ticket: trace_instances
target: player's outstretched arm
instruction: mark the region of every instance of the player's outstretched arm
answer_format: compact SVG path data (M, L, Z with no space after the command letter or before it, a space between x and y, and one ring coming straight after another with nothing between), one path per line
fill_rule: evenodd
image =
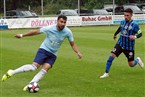
M77 54L79 59L83 58L82 57L82 55L78 49L77 44L76 46L75 42L70 42L70 44L72 48Z
M21 38L27 36L31 36L40 34L40 30L39 29L37 30L32 31L22 34L16 34L15 37L17 38Z

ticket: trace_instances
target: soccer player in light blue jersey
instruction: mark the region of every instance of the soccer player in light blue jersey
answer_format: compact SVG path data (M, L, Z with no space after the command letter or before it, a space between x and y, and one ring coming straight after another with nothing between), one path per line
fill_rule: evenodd
M142 61L140 57L136 57L138 58L134 59L134 51L135 39L140 38L142 35L142 33L140 29L138 24L134 21L133 22L132 17L133 11L129 8L124 11L124 16L125 20L122 20L120 24L120 26L114 35L114 39L118 38L117 37L117 33L118 35L120 32L120 36L117 43L116 44L113 50L112 50L110 55L106 63L106 67L105 72L102 76L99 77L101 78L105 78L109 76L109 71L113 61L115 57L118 57L122 52L127 57L129 66L131 67L135 67L138 63L141 68L145 67L144 66L144 63Z
M57 57L56 58L58 50L60 47L65 38L67 38L71 46L74 51L78 56L79 59L83 58L82 57L82 55L78 49L78 48L74 41L73 35L71 31L67 26L66 28L67 17L63 15L59 15L57 20L57 24L51 25L52 26L43 27L37 30L28 32L29 33L22 34L18 34L14 37L19 38L20 38L28 36L38 35L41 34L45 34L47 35L37 52L37 53L32 64L27 64L20 67L14 70L8 70L8 72L2 76L2 81L8 80L7 79L14 75L18 73L30 71L34 71L37 70L41 65L42 67L42 68L34 77L30 82L37 82L43 78L46 74L50 68L52 68L53 65ZM25 86L23 90L25 91L27 90L27 86Z

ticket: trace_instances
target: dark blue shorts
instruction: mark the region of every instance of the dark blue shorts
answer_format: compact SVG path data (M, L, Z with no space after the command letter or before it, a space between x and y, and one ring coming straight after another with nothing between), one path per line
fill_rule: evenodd
M39 48L35 57L34 62L39 63L37 64L44 65L42 64L47 63L51 65L51 67L52 67L56 59L56 55L53 54L41 48Z

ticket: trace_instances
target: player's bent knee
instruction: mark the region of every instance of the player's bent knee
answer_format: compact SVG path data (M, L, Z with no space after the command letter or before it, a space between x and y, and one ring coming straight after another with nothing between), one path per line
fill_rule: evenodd
M130 67L132 67L134 66L129 64Z
M44 66L42 68L47 71L53 67L49 64L47 63L46 63L42 65Z
M134 64L132 61L127 63L130 65L128 66L133 67L133 63Z
M117 56L113 53L112 53L109 55L115 58Z
M32 65L37 69L41 66L41 65L35 62L34 61Z
M33 64L32 65L33 68L32 71L36 71L39 67L38 67Z

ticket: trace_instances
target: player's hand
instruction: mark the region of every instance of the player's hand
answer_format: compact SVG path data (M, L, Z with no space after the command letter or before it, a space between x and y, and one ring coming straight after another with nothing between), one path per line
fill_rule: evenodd
M133 35L131 35L129 36L130 40L135 40L137 38Z
M113 39L116 40L117 38L117 36L113 36Z
M77 54L79 59L81 59L83 56L79 51Z
M22 38L23 36L23 34L16 34L15 37L18 38Z

